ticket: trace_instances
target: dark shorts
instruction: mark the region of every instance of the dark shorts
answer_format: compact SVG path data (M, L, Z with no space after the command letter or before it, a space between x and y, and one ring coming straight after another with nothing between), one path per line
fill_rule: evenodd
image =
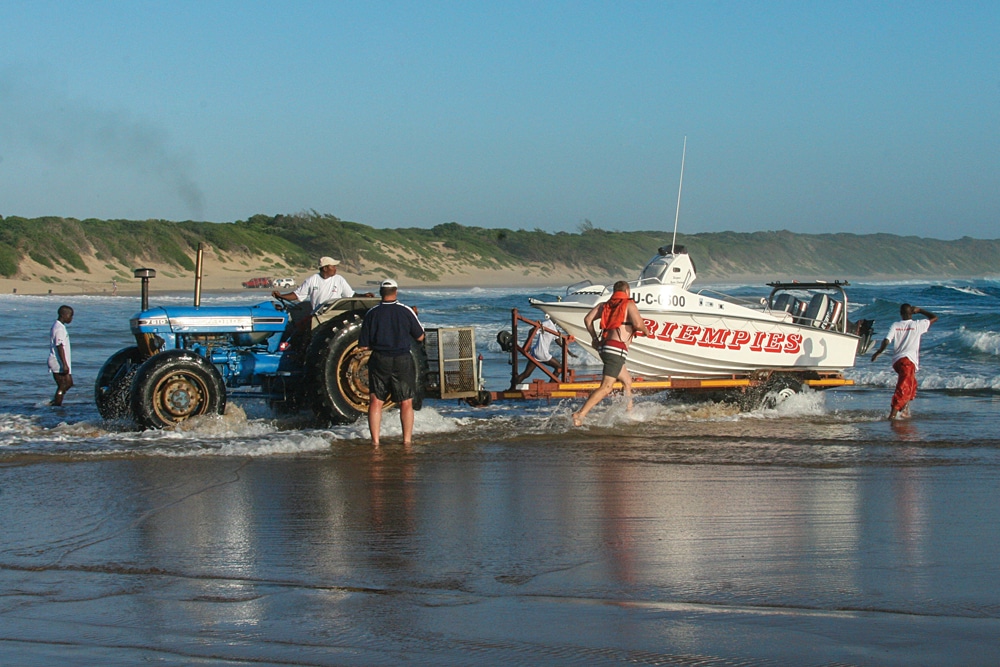
M414 382L416 374L415 364L410 353L396 356L386 356L373 351L368 362L368 374L369 390L381 401L387 401L391 393L393 400L398 403L414 398L415 392Z
M600 356L603 363L603 368L602 375L617 378L626 364L626 357L616 353L601 351Z

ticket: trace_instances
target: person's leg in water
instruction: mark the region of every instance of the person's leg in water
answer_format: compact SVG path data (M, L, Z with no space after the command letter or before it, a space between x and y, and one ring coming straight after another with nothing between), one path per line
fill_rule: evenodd
M399 404L400 416L403 435L403 443L404 447L410 447L412 443L412 438L414 423L413 399L406 399Z
M378 399L374 393L371 393L368 414L368 424L372 443L374 447L380 447L380 428L383 404L384 402Z
M52 373L53 376L57 385L57 389L53 398L49 405L53 406L61 406L66 393L73 385L72 375L68 373Z
M615 382L623 373L627 374L625 367L625 357L613 352L607 352L601 351L601 358L604 363L602 371L602 381L600 386L592 392L581 409L572 415L574 426L581 426L585 417L593 407L611 393ZM631 392L631 378L628 376L628 392Z
M612 376L604 375L600 386L592 392L581 409L572 415L573 422L575 426L582 426L584 419L591 409L607 396L611 392L616 379Z
M623 391L626 401L626 411L631 412L633 408L633 404L632 381L631 376L627 368L623 366L621 371L617 379L623 384Z

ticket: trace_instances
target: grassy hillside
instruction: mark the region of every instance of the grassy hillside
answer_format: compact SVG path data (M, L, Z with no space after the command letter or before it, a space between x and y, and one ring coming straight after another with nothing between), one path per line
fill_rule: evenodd
M379 229L312 212L291 215L259 216L231 223L146 221L8 217L0 220L0 277L17 277L28 259L56 273L89 273L93 261L124 271L143 264L172 266L181 271L193 271L193 257L199 242L210 245L225 262L268 255L277 256L289 267L310 268L320 254L340 257L351 272L365 271L432 282L467 269L516 269L520 267L568 267L598 274L633 276L661 245L670 243L668 232L611 232L588 227L577 233L478 228L449 223L426 229L411 228ZM780 231L747 233L728 232L679 235L678 242L687 246L703 278L721 279L740 276L782 277L983 276L1000 274L1000 239L982 240L967 238L951 241L880 234L865 235L839 234L809 235Z

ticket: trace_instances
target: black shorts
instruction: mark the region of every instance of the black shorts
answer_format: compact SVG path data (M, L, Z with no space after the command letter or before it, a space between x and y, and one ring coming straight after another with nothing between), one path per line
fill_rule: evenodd
M369 390L381 401L387 401L390 395L397 404L415 397L415 384L416 371L414 362L410 353L396 356L386 356L373 351L368 362L368 376Z
M603 363L602 375L617 378L625 366L627 358L618 353L601 351L600 356Z

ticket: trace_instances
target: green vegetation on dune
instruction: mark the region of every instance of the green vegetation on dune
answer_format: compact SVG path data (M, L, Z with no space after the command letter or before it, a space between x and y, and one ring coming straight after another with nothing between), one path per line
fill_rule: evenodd
M259 215L231 223L109 220L58 218L0 218L0 276L15 277L28 257L56 273L90 272L84 257L95 256L103 267L128 269L146 262L181 271L193 271L195 250L200 242L212 247L225 261L245 264L266 254L280 257L274 267L311 268L317 256L330 255L342 259L348 271L361 272L374 269L392 275L427 281L438 280L471 268L520 270L565 267L597 276L633 276L661 245L670 245L670 232L618 232L601 230L586 222L578 233L478 228L451 222L429 228L378 229L313 211L287 215ZM704 278L724 279L731 276L790 277L969 276L996 275L1000 270L1000 239L984 240L967 238L951 241L884 234L797 234L785 230L748 233L727 232L678 235L678 243L686 246Z

